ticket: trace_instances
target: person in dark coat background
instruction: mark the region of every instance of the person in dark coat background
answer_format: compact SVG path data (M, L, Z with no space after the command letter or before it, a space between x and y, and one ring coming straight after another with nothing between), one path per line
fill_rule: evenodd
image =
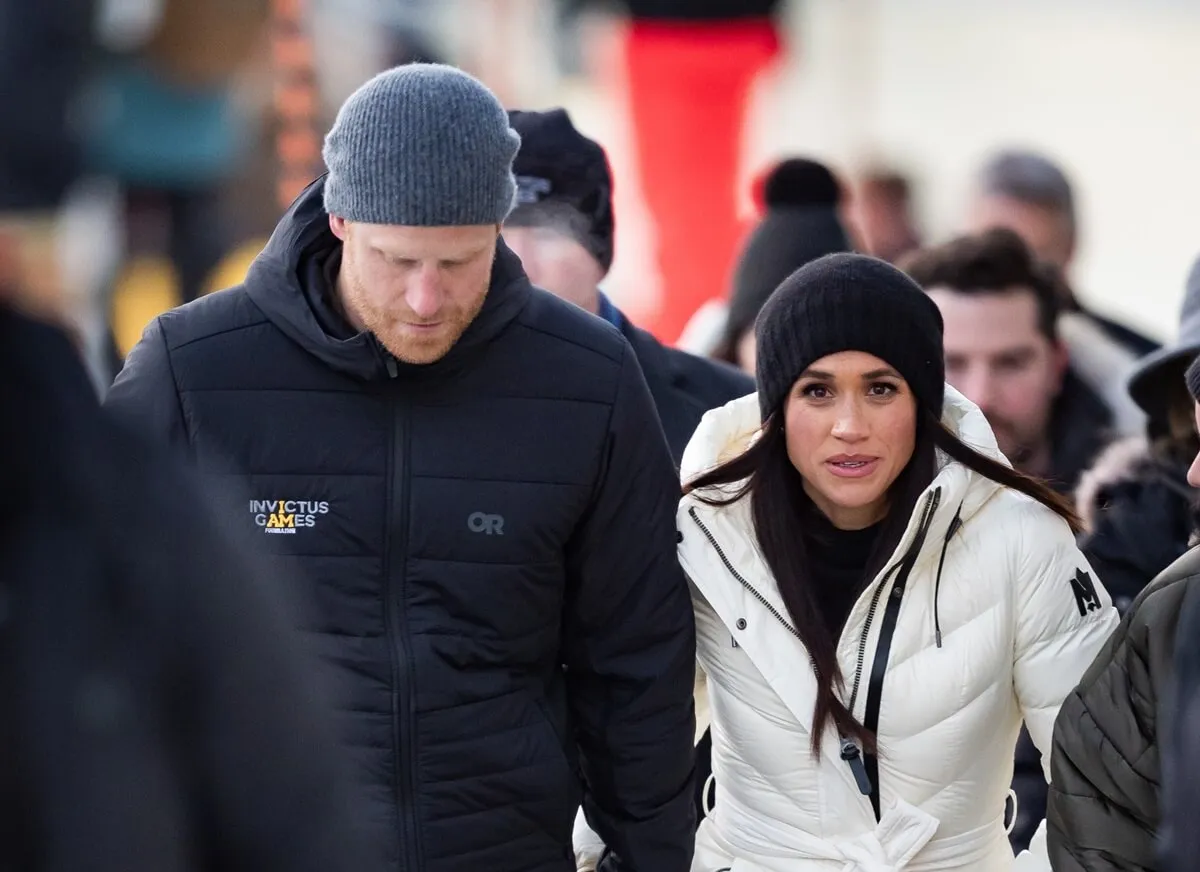
M522 139L514 165L518 183L518 204L506 220L503 235L534 284L612 323L630 343L645 376L676 464L705 411L755 391L753 379L735 368L665 346L647 332L636 327L598 287L613 261L614 220L611 176L603 147L578 132L565 110L557 109L545 112L510 111L510 122Z
M1047 845L1055 872L1119 872L1194 869L1200 846L1194 819L1200 802L1196 785L1200 783L1198 700L1200 693L1200 550L1194 547L1150 581L1128 611L1118 629L1061 708L1055 724L1052 758L1052 779L1047 808ZM1200 359L1186 371L1186 385L1193 404L1193 427L1200 425ZM1195 456L1186 478L1193 487L1200 487L1200 456Z
M844 191L840 182L827 166L809 158L791 157L777 162L755 182L754 194L762 215L741 243L727 296L719 300L710 300L691 319L679 346L734 365L753 375L755 367L755 317L771 294L792 272L826 254L852 251L852 241L841 216Z
M677 476L644 379L629 344L605 323L533 286L498 235L516 194L512 163L520 142L500 101L477 80L448 66L413 64L380 73L345 102L324 144L328 172L299 196L240 287L212 294L158 318L132 352L105 401L116 413L192 457L213 483L234 483L246 498L228 505L228 515L284 573L305 608L297 621L322 659L358 789L355 807L378 869L405 872L566 872L573 869L572 827L580 804L612 850L602 869L687 872L693 849L694 622L688 589L676 559Z
M0 510L0 869L114 872L198 872L202 870L349 872L362 868L341 778L342 767L323 701L283 615L285 607L262 582L261 569L234 551L190 475L116 425L100 410L93 385L65 331L17 313L8 300L0 310L0 484L6 497Z
M1187 483L1187 471L1200 448L1193 417L1193 403L1184 380L1185 369L1200 350L1200 258L1189 272L1176 342L1141 359L1127 384L1130 393L1147 415L1147 435L1120 441L1105 451L1081 481L1075 500L1088 530L1079 543L1121 611L1125 611L1144 585L1186 551L1197 526L1196 505L1200 492Z

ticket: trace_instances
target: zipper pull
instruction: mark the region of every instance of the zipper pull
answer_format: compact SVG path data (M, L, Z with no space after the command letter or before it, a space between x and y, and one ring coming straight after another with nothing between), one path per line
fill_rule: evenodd
M867 774L860 750L853 740L846 738L841 739L841 758L848 763L861 793L867 797L872 793L871 784Z
M390 378L396 378L398 374L398 368L395 358L389 353L385 355L385 366Z

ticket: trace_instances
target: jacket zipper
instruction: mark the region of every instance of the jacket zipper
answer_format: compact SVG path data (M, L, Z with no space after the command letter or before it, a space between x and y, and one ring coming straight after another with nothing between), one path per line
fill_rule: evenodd
M700 520L693 507L689 507L689 515L700 529L732 576L764 606L790 633L803 643L799 633L767 599L762 595L739 573L725 554L722 548L706 525ZM848 766L861 793L868 796L871 791L870 782L860 750L853 740L840 734L840 757ZM816 675L817 670L815 662L806 646L810 667Z
M416 798L417 734L413 701L414 667L407 630L406 608L407 557L410 496L409 492L410 432L407 401L391 392L392 415L390 469L388 492L388 519L397 523L388 527L385 548L385 624L391 655L394 765L401 846L405 869L421 869L420 827L416 817ZM389 379L397 378L398 368L393 356L384 356ZM393 542L398 529L399 543Z
M865 659L865 655L870 632L882 594L891 578L904 563L912 549L920 547L924 540L923 531L930 521L940 499L940 490L936 490L925 499L917 534L909 550L894 564L886 572L874 591L865 623L861 634L857 653L856 668L848 709L853 716L861 682Z

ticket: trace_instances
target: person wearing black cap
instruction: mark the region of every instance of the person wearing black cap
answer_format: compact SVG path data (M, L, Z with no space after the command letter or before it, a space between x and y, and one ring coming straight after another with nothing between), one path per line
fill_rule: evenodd
M1187 472L1200 447L1193 420L1193 404L1183 377L1186 368L1200 349L1200 257L1196 260L1187 280L1176 343L1142 357L1128 381L1128 391L1147 416L1146 433L1117 442L1103 452L1082 479L1075 498L1087 532L1080 545L1106 582L1119 610L1125 611L1147 583L1186 551L1197 526L1196 502L1200 492L1188 484Z
M732 367L663 345L649 333L634 326L598 287L612 265L614 250L614 223L611 176L603 147L579 132L563 108L545 112L510 111L510 122L522 139L514 164L518 187L517 204L506 220L503 233L506 243L519 256L532 283L608 321L628 339L648 384L676 464L705 411L754 391L753 380Z
M785 279L756 318L758 393L707 414L684 455L685 494L677 513L680 561L692 583L700 662L708 676L718 813L706 816L698 831L694 872L743 867L765 870L922 868L1008 870L1014 863L1004 824L1012 755L1023 719L1041 748L1048 748L1056 710L1118 623L1107 593L1073 542L1074 514L1062 497L1008 466L981 411L945 383L941 317L935 304L900 270L866 255L836 254L811 262ZM1044 862L1044 840L1039 839L1019 864Z
M738 257L726 310L720 318L719 334L713 343L698 337L699 324L710 317L712 306L698 312L681 344L697 343L692 349L737 366L750 373L755 372L755 319L766 300L784 279L796 269L826 254L851 251L852 245L839 215L842 192L840 184L828 168L818 162L802 158L789 158L775 165L762 181L757 195L765 210L761 220L748 236Z
M1056 872L1104 872L1122 870L1162 870L1172 872L1194 869L1200 849L1200 833L1194 824L1200 807L1200 623L1200 548L1193 547L1173 562L1146 586L1126 613L1120 627L1063 704L1053 733L1052 780L1047 806L1049 854ZM1193 429L1200 425L1200 359L1180 350L1179 362L1188 368L1173 375L1189 394ZM1194 488L1200 488L1200 452L1193 457L1185 479Z

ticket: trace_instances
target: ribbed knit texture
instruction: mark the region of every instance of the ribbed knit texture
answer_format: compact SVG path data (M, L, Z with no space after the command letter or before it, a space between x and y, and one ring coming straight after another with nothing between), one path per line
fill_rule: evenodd
M599 144L579 133L565 109L558 108L546 111L510 111L510 122L521 138L521 146L513 165L518 183L518 203L508 218L509 226L548 227L564 232L591 252L606 273L611 268L614 251L614 219L612 207L612 182L605 151ZM580 218L572 220L566 210L575 210Z
M756 371L762 420L781 408L789 391L804 371L820 358L843 351L859 351L875 355L897 370L908 383L921 407L940 417L944 394L943 322L937 306L907 275L884 261L861 254L843 253L828 255L801 267L785 280L763 306L756 322Z
M509 125L507 113L497 97L477 80L456 68L435 64L410 64L383 72L364 84L345 101L325 141L323 156L328 169L324 200L327 212L356 222L408 226L457 226L501 224L513 206L516 188L512 165L521 140Z
M1186 372L1186 381L1188 389L1194 401L1200 404L1200 356L1192 362Z

